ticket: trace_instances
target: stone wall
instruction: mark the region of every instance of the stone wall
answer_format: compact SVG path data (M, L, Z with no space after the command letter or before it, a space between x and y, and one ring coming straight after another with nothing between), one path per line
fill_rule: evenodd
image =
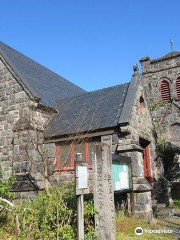
M1 165L3 173L7 176L12 174L13 168L12 161L19 161L20 157L17 152L17 158L19 159L14 159L14 151L18 152L17 151L17 145L14 150L13 148L14 134L13 129L15 124L18 120L23 114L24 109L27 109L31 101L24 90L22 88L17 81L8 70L4 64L0 60L0 153ZM23 164L23 161L20 162Z
M9 71L8 66L5 65L4 62L0 61L0 164L4 177L14 174L16 175L18 182L14 188L18 191L23 188L23 191L28 190L33 190L33 188L42 188L42 175L37 171L37 167L28 158L26 149L27 149L32 159L38 162L40 159L38 152L32 145L32 136L38 137L38 141L42 142L43 136L42 130L46 120L49 118L49 112L43 111L37 108L38 104L33 98L28 91L18 79L17 79L15 74L11 71ZM53 158L54 145L50 144L47 148L51 149L48 158ZM37 179L40 182L36 182Z

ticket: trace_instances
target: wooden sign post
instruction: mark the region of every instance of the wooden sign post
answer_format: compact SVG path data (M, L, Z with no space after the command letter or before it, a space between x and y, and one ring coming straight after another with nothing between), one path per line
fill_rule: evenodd
M113 183L112 174L112 152L111 148L112 144L112 136L101 136L101 145L97 145L94 153L92 158L93 162L93 185L94 201L95 207L98 211L95 221L96 221L96 233L99 238L105 240L116 240L115 212L114 201Z
M75 192L77 196L77 209L78 235L78 240L84 240L84 206L83 195L89 193L89 173L88 164L87 162L83 162L82 153L78 153L76 154L75 171Z

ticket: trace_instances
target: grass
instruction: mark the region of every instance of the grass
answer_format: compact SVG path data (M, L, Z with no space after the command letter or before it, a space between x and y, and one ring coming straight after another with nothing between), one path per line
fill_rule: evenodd
M180 209L180 192L176 191L177 192L172 192L172 197L174 204L174 205L176 209Z
M151 233L153 234L148 233L144 233L140 235L139 236L135 234L135 229L138 227L149 230L158 229L167 229L176 230L180 225L180 219L169 219L171 218L163 219L155 219L154 218L150 225L146 223L146 222L136 218L125 217L122 212L116 212L116 224L117 236L117 240L132 240L130 239L137 240L141 239L154 240L160 240L177 239L173 234L165 233ZM176 191L177 192L172 192L172 196L174 204L175 209L180 209L180 192Z
M126 217L120 212L118 213L116 213L116 226L117 236L116 234L117 240L132 240L130 239L136 240L140 239L155 240L165 240L176 239L173 234L165 233L145 233L145 232L141 235L136 235L135 230L138 227L149 230L153 230L156 227L158 227L158 229L173 229L171 228L165 227L165 225L157 225L159 224L158 220L154 220L150 223L152 224L147 224L146 222L136 218L132 217Z
M15 227L13 223L13 219L9 217L10 215L9 213L8 215L2 212L0 214L0 240L13 240L17 239L15 232Z

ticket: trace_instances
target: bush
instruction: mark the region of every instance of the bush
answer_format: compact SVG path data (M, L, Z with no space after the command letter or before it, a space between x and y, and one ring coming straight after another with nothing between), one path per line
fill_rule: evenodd
M12 198L13 194L14 193L10 192L11 188L12 185L15 180L15 178L11 176L12 177L7 178L3 178L1 167L0 168L0 197L3 198L8 199Z
M71 240L76 239L77 233L77 203L76 197L74 193L74 186L73 184L60 187L54 187L50 189L50 194L48 195L42 192L34 199L28 202L24 202L22 206L15 210L17 215L18 215L20 227L20 231L18 239L44 239L42 240L50 239ZM92 199L92 196L87 196L85 200L84 207L85 231L86 239L95 239L94 228L94 216L96 213Z

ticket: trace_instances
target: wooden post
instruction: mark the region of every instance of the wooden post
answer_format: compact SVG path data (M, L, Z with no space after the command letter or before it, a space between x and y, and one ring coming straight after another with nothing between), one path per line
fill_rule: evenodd
M84 161L83 162L83 157L82 153L78 153L76 154L75 171L75 192L77 196L77 225L78 230L77 239L80 240L84 240L84 199L83 195L89 193L89 182L88 163Z
M78 240L84 240L84 208L83 195L78 195L77 198L77 218L78 222L77 220L78 224Z
M96 234L100 239L107 240L116 240L116 233L115 218L114 195L113 187L112 170L112 149L111 151L112 143L112 136L101 136L101 145L97 145L95 150L95 154L93 154L93 182L94 204L99 213L95 218L96 222Z

